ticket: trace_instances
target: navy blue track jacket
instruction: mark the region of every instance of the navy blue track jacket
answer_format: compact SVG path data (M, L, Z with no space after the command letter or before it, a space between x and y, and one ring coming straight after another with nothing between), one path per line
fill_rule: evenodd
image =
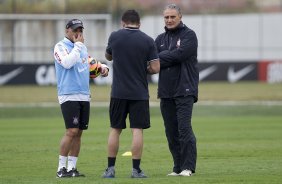
M177 28L172 30L168 30L165 26L165 32L161 34L157 37L155 41L160 59L160 63L161 69L159 74L158 95L159 98L171 98L190 95L194 97L196 103L198 99L198 92L199 74L198 67L197 52L198 44L197 37L194 31L189 28L181 22Z

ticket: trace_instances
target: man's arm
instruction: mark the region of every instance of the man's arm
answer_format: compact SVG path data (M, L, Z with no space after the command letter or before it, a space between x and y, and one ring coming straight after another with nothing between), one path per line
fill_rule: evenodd
M105 51L105 57L108 61L112 61L113 57L112 59L112 49L111 45L112 39L114 33L113 31L108 39L108 43Z
M76 42L74 45L74 47L70 53L68 53L68 50L61 44L57 44L54 49L54 56L57 62L65 68L68 69L72 68L76 63L76 62L80 60L80 53L83 47L84 47L83 43L79 42Z
M194 32L190 31L192 32L187 33L187 34L180 42L180 46L176 49L169 51L171 50L165 50L159 53L160 63L161 68L171 67L172 66L180 63L187 60L190 57L196 54L197 54L197 46L198 48L197 38Z
M54 49L54 56L57 62L62 66L67 69L69 69L73 67L80 59L80 54L82 50L87 50L87 49L83 42L84 42L84 39L82 34L79 34L78 37L73 36L74 43L74 47L69 54L67 48L65 48L63 44L60 43L56 44L55 48Z
M105 54L105 58L109 61L112 61L112 55L111 55L106 52Z

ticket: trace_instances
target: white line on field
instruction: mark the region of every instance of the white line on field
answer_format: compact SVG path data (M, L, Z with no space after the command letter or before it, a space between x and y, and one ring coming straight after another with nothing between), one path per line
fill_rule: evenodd
M282 101L202 101L196 104L201 105L207 106L214 105L231 106L241 106L256 105L273 106L280 106L282 105Z
M282 101L200 101L196 103L196 106L211 106L215 105L224 106L240 106L255 105L274 106L282 106ZM35 107L59 107L59 104L54 102L44 102L40 103L0 103L0 108L16 108ZM91 102L91 107L109 107L109 102L97 102L93 101L95 102ZM150 101L150 106L153 107L159 107L159 102L157 101Z

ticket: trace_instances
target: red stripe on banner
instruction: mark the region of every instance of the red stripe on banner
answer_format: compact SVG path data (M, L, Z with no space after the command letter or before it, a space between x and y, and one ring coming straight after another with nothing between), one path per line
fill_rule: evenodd
M267 68L270 62L268 61L260 61L258 67L258 77L259 81L267 82Z

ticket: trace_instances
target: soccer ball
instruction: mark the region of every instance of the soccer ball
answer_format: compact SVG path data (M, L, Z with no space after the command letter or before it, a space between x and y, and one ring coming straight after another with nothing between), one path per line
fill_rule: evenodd
M101 71L101 63L94 58L93 58L89 56L88 60L89 66L90 79L91 78L95 78L99 76Z

